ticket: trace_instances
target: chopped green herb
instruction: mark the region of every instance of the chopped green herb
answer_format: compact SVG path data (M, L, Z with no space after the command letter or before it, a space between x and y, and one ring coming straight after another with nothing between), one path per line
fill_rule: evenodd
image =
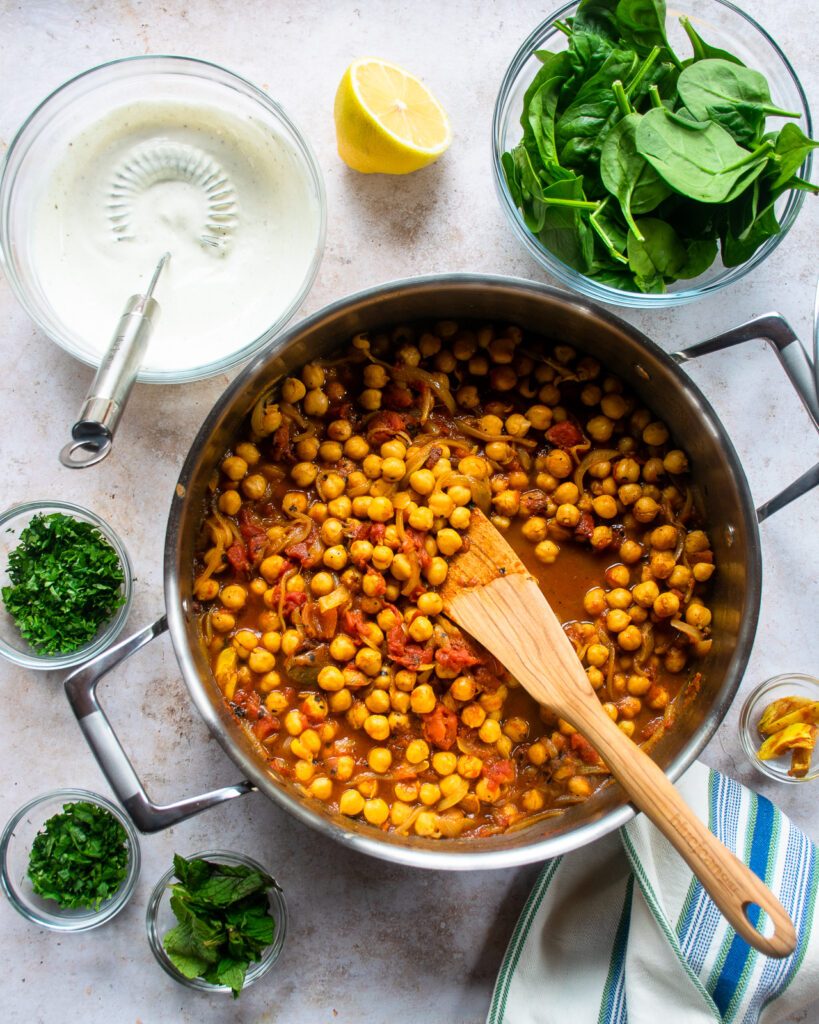
M64 804L62 813L48 819L33 841L29 862L28 874L35 892L44 898L54 900L64 909L91 908L98 910L102 902L116 894L127 874L129 856L126 833L120 822L106 809L85 801Z
M164 935L163 945L174 966L187 978L202 977L207 983L231 987L234 999L240 995L249 965L259 960L263 952L273 941L276 924L270 912L267 891L277 884L270 876L243 865L234 866L174 855L174 874L179 881L171 886L170 905L179 923Z
M121 591L124 578L123 568L117 553L95 526L62 513L36 514L21 533L18 546L10 553L7 570L12 585L2 588L3 603L24 637L39 654L65 654L76 650L93 639L100 628L125 601Z

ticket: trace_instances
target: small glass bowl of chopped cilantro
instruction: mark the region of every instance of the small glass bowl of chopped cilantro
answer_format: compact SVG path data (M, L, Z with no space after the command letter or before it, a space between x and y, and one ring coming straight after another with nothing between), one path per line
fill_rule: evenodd
M198 853L186 858L175 854L173 867L159 880L149 900L146 919L149 944L160 966L174 980L198 991L232 993L234 998L268 972L278 959L285 941L288 919L287 909L282 890L261 864L244 855L218 850Z
M23 916L40 927L61 932L87 931L108 922L124 908L134 891L140 868L139 842L133 825L120 809L102 796L83 789L62 789L37 797L18 810L8 822L0 839L0 886L14 908Z
M552 13L522 43L502 80L492 121L494 179L501 206L515 235L544 271L575 292L619 307L654 308L684 304L736 282L772 254L796 220L808 192L819 188L809 183L814 142L807 97L789 60L764 28L729 0L686 0L672 7L663 0L573 0Z
M132 598L132 569L125 547L114 531L94 513L75 504L58 501L33 501L11 507L0 515L0 654L23 668L43 670L68 669L91 659L114 641L125 625Z

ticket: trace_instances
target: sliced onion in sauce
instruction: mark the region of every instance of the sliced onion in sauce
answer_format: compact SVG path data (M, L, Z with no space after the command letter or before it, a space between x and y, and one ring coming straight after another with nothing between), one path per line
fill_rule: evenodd
M588 470L599 463L610 461L620 454L617 450L607 449L597 449L588 452L578 465L573 477L573 481L579 492L583 493L583 479Z

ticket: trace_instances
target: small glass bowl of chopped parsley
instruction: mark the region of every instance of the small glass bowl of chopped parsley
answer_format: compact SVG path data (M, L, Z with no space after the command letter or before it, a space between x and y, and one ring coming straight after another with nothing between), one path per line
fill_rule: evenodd
M0 654L15 664L28 669L51 670L67 669L91 659L114 641L125 625L132 598L132 567L122 541L110 527L93 512L71 503L56 501L32 501L12 507L0 515Z
M95 928L109 921L121 911L133 894L140 868L139 842L133 825L120 809L102 796L83 789L64 789L47 793L30 801L13 815L0 837L0 886L14 908L24 917L41 927L60 932L80 932Z
M287 909L282 890L261 864L241 854L218 850L194 854L187 858L175 854L174 865L158 882L149 899L146 921L149 944L160 966L174 980L198 991L232 993L234 998L269 971L278 959L285 941L288 918Z

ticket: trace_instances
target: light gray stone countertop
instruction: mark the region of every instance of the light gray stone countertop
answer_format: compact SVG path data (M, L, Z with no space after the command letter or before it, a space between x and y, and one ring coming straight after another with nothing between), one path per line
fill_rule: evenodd
M420 873L356 855L297 823L258 793L142 840L143 866L135 897L114 923L88 934L64 937L34 928L0 901L0 947L4 1024L237 1021L246 1024L379 1024L387 1021L482 1022L503 950L538 867L469 874ZM319 276L299 315L377 282L424 273L467 270L547 280L508 231L491 182L489 132L492 107L503 72L523 37L549 12L550 4L511 2L260 2L0 0L0 146L7 146L17 126L46 94L73 74L111 58L144 53L182 53L209 59L237 71L279 99L312 141L326 180L329 211L327 246ZM3 278L0 282L0 344L4 356L0 393L0 507L38 497L61 497L89 506L110 522L127 543L137 573L136 594L128 628L136 630L163 612L162 551L167 510L180 465L201 422L229 381L225 375L192 386L136 387L110 459L82 474L62 468L56 459L92 374L39 333L25 316ZM278 967L235 1004L182 989L156 967L144 935L146 897L176 851L189 852L216 847L243 851L267 863L287 892L292 927ZM768 795L817 840L816 789L769 783L756 773L740 751L736 722L743 695L760 681L786 670L819 674L817 493L778 513L760 529L765 573L758 635L738 698L704 755L704 760ZM430 84L450 114L456 137L442 162L405 179L359 176L337 159L331 111L336 84L350 60L371 53L403 64ZM202 724L181 680L168 637L156 642L102 684L101 697L154 798L165 801L237 780L237 770ZM755 499L762 502L816 462L819 446L804 411L769 350L756 343L698 362L690 370L723 419L741 455ZM4 718L0 739L0 822L37 793L69 784L109 792L71 714L58 679L17 669L0 663ZM807 343L818 268L819 203L808 196L798 223L769 260L735 287L678 310L623 314L670 352L768 310L779 310ZM748 0L746 8L761 19L791 59L816 110L819 106L815 27L803 2ZM793 1020L819 1020L819 1004Z

